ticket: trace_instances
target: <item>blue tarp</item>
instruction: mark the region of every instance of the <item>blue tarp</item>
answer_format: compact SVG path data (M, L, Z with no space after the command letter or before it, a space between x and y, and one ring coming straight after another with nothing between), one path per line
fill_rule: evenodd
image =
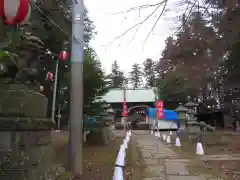
M178 116L176 112L171 110L164 109L164 120L176 121L177 122L178 120ZM155 119L156 117L156 108L148 108L147 112L146 112L150 120L151 119Z
M100 116L92 116L90 117L89 115L87 118L86 116L83 122L83 126L84 130L89 130L93 129L98 121L100 121Z

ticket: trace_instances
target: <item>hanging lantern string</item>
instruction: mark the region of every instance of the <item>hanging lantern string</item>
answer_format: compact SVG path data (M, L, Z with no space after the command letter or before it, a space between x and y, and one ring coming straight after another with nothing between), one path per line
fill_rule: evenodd
M36 9L38 11L49 21L56 27L66 35L70 36L69 33L68 33L64 30L55 22L46 15L40 8L41 7L37 7L39 6L35 4L36 3L32 1L34 0L27 0L29 1L31 5L33 5ZM86 46L84 41L81 40L80 42L75 36L73 36L74 40L78 42L80 44L84 44L82 45Z

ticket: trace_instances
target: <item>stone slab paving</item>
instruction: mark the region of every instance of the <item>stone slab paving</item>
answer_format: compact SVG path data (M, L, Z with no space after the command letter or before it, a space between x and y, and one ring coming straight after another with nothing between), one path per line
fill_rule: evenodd
M240 160L240 157L237 155L230 155L220 154L218 155L205 155L202 157L201 158L202 161L229 161L234 160L232 161L236 160Z
M154 159L147 158L143 159L145 165L146 164L151 165L155 165L159 164L159 160L158 159Z
M169 175L189 175L189 173L187 169L182 162L172 162L170 161L165 163L166 167L166 173Z
M169 175L168 180L205 180L205 178L200 176L170 176Z
M185 159L183 159L180 157L171 149L160 140L157 138L149 134L148 133L147 135L145 130L145 134L140 135L142 134L134 135L133 137L137 142L138 148L140 149L144 164L145 164L145 169L143 173L143 180L205 180L207 179L203 176L191 176L186 166L186 165L191 160Z

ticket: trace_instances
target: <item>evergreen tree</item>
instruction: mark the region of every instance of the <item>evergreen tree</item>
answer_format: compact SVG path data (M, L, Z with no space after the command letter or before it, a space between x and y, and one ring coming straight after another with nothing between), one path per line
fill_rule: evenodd
M121 88L123 85L125 79L124 74L121 70L120 72L119 66L116 60L115 60L112 65L112 71L108 76L110 87L115 88Z
M143 80L142 82L143 78L142 80L143 76L143 73L141 68L139 64L135 63L134 65L133 63L132 69L130 73L130 75L129 79L134 89L135 88L139 88L143 83L142 84Z
M155 66L155 62L151 59L149 58L145 60L143 64L144 66L143 71L146 82L145 87L155 87L156 85L156 79L155 68L156 70Z

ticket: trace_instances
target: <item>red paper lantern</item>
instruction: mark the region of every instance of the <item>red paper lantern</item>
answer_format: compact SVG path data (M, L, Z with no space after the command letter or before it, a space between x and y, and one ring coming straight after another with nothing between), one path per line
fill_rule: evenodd
M62 61L66 61L68 58L68 52L64 50L60 52L59 60L60 59Z
M29 10L27 15L23 21L18 24L22 25L29 24L29 22L31 15L31 6L29 2Z
M51 80L52 82L53 78L53 73L51 72L47 72L46 78L47 80Z
M2 18L4 23L7 25L25 24L28 22L30 15L31 10L30 4L28 0L1 0L0 3L0 14Z

